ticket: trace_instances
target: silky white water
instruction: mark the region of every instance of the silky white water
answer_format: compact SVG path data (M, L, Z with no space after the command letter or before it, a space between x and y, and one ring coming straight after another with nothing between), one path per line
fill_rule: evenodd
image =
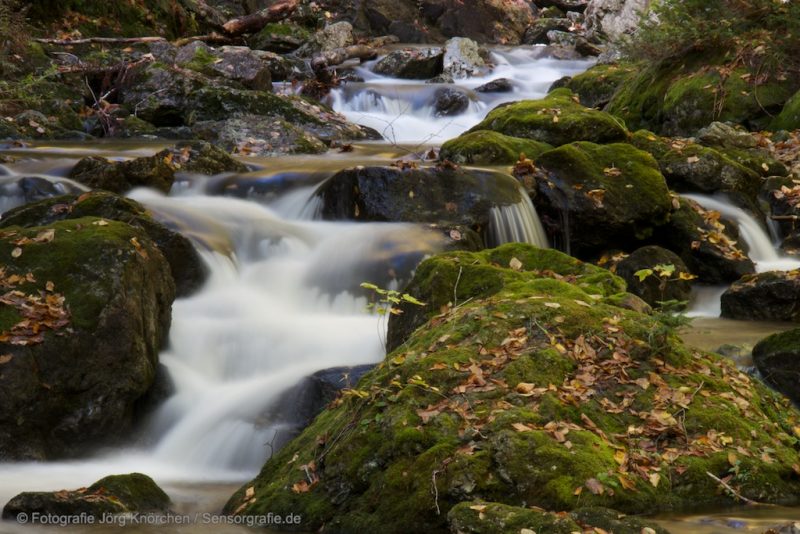
M168 348L159 357L174 383L175 393L148 419L141 436L125 447L95 453L91 458L75 461L0 464L0 506L19 492L83 487L107 475L137 471L148 474L168 490L187 483L240 482L251 478L262 466L278 433L286 434L285 423L270 420L269 408L281 394L305 377L323 368L378 362L384 357L382 342L384 323L366 311L366 300L357 286L366 280L384 287L398 287L407 281L421 258L443 249L445 236L424 226L408 224L326 222L315 220L320 206L312 184L301 183L267 197L244 191L241 198L226 197L230 179L223 176L178 182L169 198L148 190L135 190L130 196L146 205L158 218L179 230L195 242L210 270L209 280L197 294L175 301ZM479 95L468 113L456 120L433 118L425 105L408 110L401 101L411 102L431 87L364 74L370 86L386 93L383 116L394 123L388 141L437 142L456 135L478 122L493 105L505 101L543 96L553 80L585 69L588 63L535 59L537 51L522 49L494 54L498 66L492 75L458 83L467 90L498 77L512 78L517 88L513 94ZM148 146L67 145L18 150L24 157L0 172L0 213L28 201L18 181L22 176L36 175L52 186L52 194L86 189L64 178L77 157L98 154L115 160L149 155L164 146L158 143ZM547 246L543 230L527 194L521 203L493 209L489 239L495 244L511 241L524 241ZM360 159L336 154L302 158L302 168L330 172L363 163ZM379 126L382 119L369 119L373 110L369 107L346 113L352 121ZM270 177L269 170L249 173L244 179ZM355 101L337 93L341 105L356 107ZM279 160L267 164L277 174L283 163ZM392 90L405 97L393 101Z
M494 51L491 55L495 68L485 76L456 80L455 84L427 84L422 80L401 80L372 73L370 69L375 62L369 62L356 69L356 74L364 79L364 83L349 83L331 93L331 103L333 108L347 117L350 121L370 127L380 132L387 141L397 143L439 144L462 133L482 120L489 111L501 103L527 99L536 99L545 96L553 82L564 76L584 72L593 62L588 60L567 61L544 58L545 48L536 46ZM470 99L469 107L464 113L447 117L436 116L433 100L434 92L443 86L456 88L466 93ZM474 88L499 78L506 78L512 81L515 90L507 93L477 93Z
M777 245L766 231L753 216L723 198L697 194L685 194L681 196L696 202L706 209L719 212L723 217L737 224L741 239L746 245L748 249L748 255L755 265L757 272L784 271L800 268L800 260L780 254ZM687 315L694 317L719 317L721 310L720 297L728 287L696 287L693 291L692 301Z

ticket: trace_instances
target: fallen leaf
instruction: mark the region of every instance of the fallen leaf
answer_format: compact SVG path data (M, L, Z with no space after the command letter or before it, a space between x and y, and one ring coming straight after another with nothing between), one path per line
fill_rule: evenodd
M552 302L548 302L544 303L545 306L551 308L559 308L562 306L558 303Z
M691 156L687 158L687 163L691 164L696 163L699 161L699 157L695 156Z
M650 473L648 477L649 481L653 487L658 487L660 480L661 477L659 473Z
M516 257L512 257L510 261L509 262L509 266L512 270L517 271L521 271L523 266L522 262L518 259Z
M19 247L17 247L12 250L11 255L13 258L17 258L21 256L22 254L22 249Z
M601 495L605 492L605 488L601 482L594 478L590 478L585 482L585 486L595 495Z
M480 512L484 511L486 509L486 505L474 505L470 506L470 509L473 510Z
M13 359L13 355L9 354L4 354L6 355L0 355L0 365L3 365L8 363Z

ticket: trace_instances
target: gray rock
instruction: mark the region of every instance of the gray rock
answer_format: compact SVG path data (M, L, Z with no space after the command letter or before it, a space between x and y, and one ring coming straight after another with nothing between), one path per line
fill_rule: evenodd
M434 108L437 116L452 116L460 114L468 109L470 100L467 94L454 88L448 87L437 89L434 95Z
M572 24L570 20L565 18L539 18L525 31L523 38L523 44L549 44L548 33L552 31L568 31Z
M372 68L374 72L383 75L406 79L429 79L435 77L443 72L444 52L440 49L403 49L394 51L383 58Z
M487 68L486 62L484 61L482 52L478 43L470 39L460 37L456 37L447 41L444 46L443 72L451 75L455 79L467 78L480 73Z
M506 78L499 78L475 88L475 91L481 93L498 93L513 92L514 88L513 82Z
M708 126L700 130L697 135L698 140L703 144L707 146L731 148L755 148L758 143L755 137L750 133L746 131L738 129L728 124L720 122L713 122Z
M640 21L640 14L648 10L651 0L589 0L585 13L585 23L588 36L604 36L610 40L615 41L624 35L633 33L638 28Z

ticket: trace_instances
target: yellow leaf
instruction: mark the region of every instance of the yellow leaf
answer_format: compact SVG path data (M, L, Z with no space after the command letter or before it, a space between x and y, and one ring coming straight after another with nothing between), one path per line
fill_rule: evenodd
M474 505L470 506L470 509L473 510L480 512L484 511L486 509L486 505Z
M658 487L661 478L659 473L651 473L648 478L650 482L653 487Z
M54 283L51 281L47 281L45 286L47 291L52 292L54 289Z
M699 161L699 157L695 156L691 156L687 158L687 163L691 164L696 163Z
M524 394L530 395L533 390L535 386L533 383L529 383L519 382L515 388L516 393Z
M735 466L738 461L736 454L732 452L728 452L727 458L729 463L731 466Z
M391 362L394 365L400 365L404 363L405 359L405 355L401 355L392 359Z
M615 460L618 464L623 465L627 462L628 458L627 454L623 451L619 450L615 452L614 457Z
M576 496L580 496L583 490L583 487L578 487L574 490L573 495Z
M510 261L509 262L509 266L512 270L517 271L523 270L522 269L523 265L521 261L515 257L512 257Z
M12 250L11 255L13 258L17 258L21 256L22 254L22 249L19 247L17 247Z

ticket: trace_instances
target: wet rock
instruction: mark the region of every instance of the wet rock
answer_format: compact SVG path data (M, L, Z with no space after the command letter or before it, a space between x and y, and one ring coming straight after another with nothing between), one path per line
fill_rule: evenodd
M590 141L596 143L606 143L626 140L627 134L624 125L608 114L582 106L573 99L574 95L566 88L553 91L541 100L528 100L501 105L489 112L484 120L469 131L492 130L509 136L532 139L557 146L576 141Z
M452 76L453 79L462 79L477 75L487 68L484 58L487 52L481 50L477 42L463 37L456 37L447 41L444 46L443 68L443 72Z
M532 185L534 190L533 201L549 235L573 254L579 257L599 251L611 243L624 248L634 248L652 235L655 228L668 220L672 205L667 185L654 159L648 154L626 144L598 145L586 142L577 142L540 154L536 163L542 170Z
M475 88L474 91L481 93L502 93L513 92L514 88L514 85L512 81L506 78L498 78Z
M440 223L448 227L463 225L472 228L485 237L490 224L490 211L492 207L516 204L521 198L517 182L509 176L491 172L444 167L440 168L361 167L341 171L320 186L316 193L322 200L321 216L327 220L351 220Z
M243 516L260 515L267 506L274 514L301 513L306 530L333 526L343 532L445 532L457 520L479 532L491 532L497 517L510 519L507 532L518 533L529 526L511 522L521 515L523 521L541 519L541 509L568 513L548 516L549 521L573 520L569 513L619 533L655 528L608 510L586 509L601 506L635 514L688 505L710 506L734 503L736 498L715 490L719 484L705 473L730 470L729 456L738 446L721 436L748 435L754 450L767 445L772 463L742 455L736 456L758 480L740 479L737 492L770 503L795 496L800 483L791 473L798 457L791 434L800 414L718 355L688 349L653 318L614 305L624 282L601 268L586 265L559 252L516 243L475 253L455 252L437 255L421 263L407 291L424 300L423 324L358 383L360 394L345 395L330 405L302 434L271 458L254 480L246 484L226 503L225 512ZM659 477L625 476L626 491L616 476L607 479L602 473L617 472L623 455L642 468L659 461L668 447L675 460L661 465ZM677 420L653 389L678 395L699 388L706 392ZM738 405L729 399L757 398L761 409ZM460 402L442 398L437 392L459 390ZM313 465L312 483L298 469L298 465ZM659 440L658 450L642 449L642 442ZM476 341L487 357L474 359ZM631 425L642 428L631 436L623 431ZM475 406L503 406L494 411ZM481 502L489 494L497 503ZM636 409L620 409L624 401ZM310 461L323 455L324 463Z
M26 203L34 202L55 196L62 195L66 193L83 193L82 189L65 180L51 180L39 177L22 177L16 182L22 193ZM3 214L4 219L7 215Z
M468 109L470 101L469 96L465 93L459 90L450 87L446 88L437 89L433 96L434 100L433 106L437 116L452 116L461 114Z
M201 287L207 278L208 272L205 264L192 244L187 238L165 226L152 218L144 207L137 202L103 191L93 191L79 195L52 196L39 202L27 204L4 213L0 228L45 226L69 219L80 219L86 217L98 217L103 219L119 221L144 231L159 249L168 263L176 289L176 296L181 297L188 296Z
M49 492L25 492L16 496L4 506L2 515L3 519L14 520L21 514L25 514L25 523L30 522L35 525L34 516L49 516L56 517L85 515L97 519L103 518L106 514L141 513L165 513L169 511L171 502L167 494L148 476L138 473L124 475L110 475L96 482L87 488Z
M408 79L430 79L442 73L444 54L441 49L405 49L393 51L383 58L372 68L374 72L382 75Z
M723 294L721 299L722 311L722 317L734 319L787 321L800 322L800 269L786 272L769 272L750 275L746 275L736 282Z
M675 201L678 208L671 213L669 222L656 230L653 240L662 246L678 254L692 273L698 276L698 281L709 284L720 284L733 282L745 275L755 273L755 266L738 244L738 234L735 229L721 221L718 213L706 210L692 200L680 198Z
M774 334L758 342L753 349L752 355L754 363L766 383L792 400L795 404L800 405L800 388L797 377L800 372L800 329L795 329Z
M85 454L96 447L124 439L132 427L134 406L152 385L160 351L166 340L175 288L169 264L145 232L123 223L85 216L30 228L6 227L0 235L0 256L4 257L4 283L19 293L5 295L0 316L0 353L4 354L0 384L0 459L52 459Z
M349 22L341 21L326 26L317 32L311 37L309 45L310 47L309 51L327 51L339 48L343 48L355 43L352 26Z
M374 363L356 366L336 367L321 370L303 379L296 385L281 395L280 399L263 414L263 418L269 421L274 425L282 428L273 446L278 448L298 435L328 404L334 400L340 391L346 388L355 388L363 375L374 367Z
M611 41L618 41L622 36L634 33L640 23L641 13L646 12L649 7L650 0L588 0L585 12L585 22L587 33L591 36L603 37Z
M659 306L661 302L673 301L684 302L688 301L691 293L691 274L681 258L673 252L658 246L646 246L636 250L616 264L614 272L626 281L629 292L640 297L651 306ZM652 271L650 275L642 276L636 274L644 270Z
M531 45L536 44L549 44L550 40L547 34L552 31L558 31L567 32L572 25L571 20L564 18L539 18L526 30L522 40L523 44Z
M583 12L587 7L591 0L536 0L535 4L541 8L556 8L564 12Z
M85 185L93 189L101 189L122 194L136 187L149 187L165 193L169 192L174 181L174 167L157 154L153 156L137 158L129 161L113 162L105 158L97 156L90 156L82 158L70 172L69 178Z
M516 163L523 153L527 158L537 158L543 153L554 148L550 145L527 139L516 138L490 131L477 131L462 135L443 144L439 155L440 161L448 160L458 164L493 165L510 165Z

